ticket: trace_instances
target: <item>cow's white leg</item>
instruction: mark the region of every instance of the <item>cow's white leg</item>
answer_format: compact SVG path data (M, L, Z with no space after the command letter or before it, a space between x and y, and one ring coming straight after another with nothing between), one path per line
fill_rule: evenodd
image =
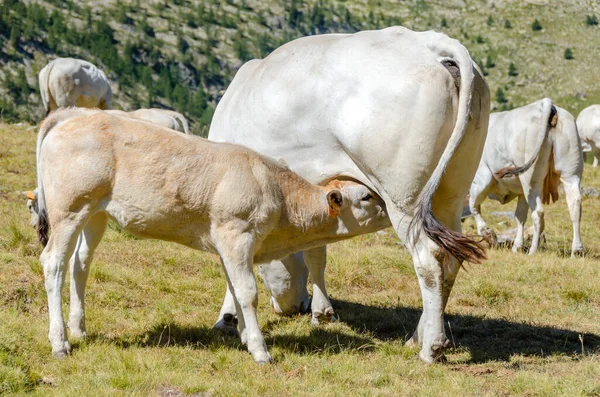
M239 330L242 342L247 344L248 349L257 363L267 363L272 359L267 351L266 345L258 324L257 316L258 292L253 270L254 236L248 232L237 236L232 235L231 228L225 228L222 234L217 229L215 234L218 240L216 245L223 262L229 285L234 298L238 315Z
M313 295L311 307L312 313L312 325L318 325L322 321L331 321L334 315L334 311L326 291L324 274L326 265L326 246L316 248L304 251L304 260L309 271L313 282Z
M458 268L457 264L453 264L456 260L445 256L434 243L422 234L415 246L406 245L412 256L421 291L423 304L423 311L416 331L408 344L413 345L421 344L420 358L427 363L431 363L442 357L443 350L449 346L449 341L445 334L443 314ZM441 260L449 261L447 267L453 270L445 277Z
M561 178L564 188L569 211L573 227L573 236L571 256L573 257L577 254L580 254L584 252L584 247L581 241L580 232L580 225L582 209L581 207L582 202L579 177L574 177L570 178Z
M222 307L219 316L218 320L213 327L213 328L221 331L227 334L234 335L238 333L237 328L238 324L238 320L235 315L236 311L236 307L234 297L230 289L229 283L227 283L226 293Z
M544 211L541 198L540 192L536 189L531 189L527 196L527 200L528 204L532 211L532 218L534 226L534 232L531 246L529 251L529 255L533 255L537 249L539 244L541 234L543 233L545 224L544 221Z
M524 242L524 229L527 218L529 208L527 202L524 195L519 195L518 200L517 207L515 213L515 217L517 221L517 231L514 243L512 249L513 252L518 252L518 250L522 249Z
M107 217L104 213L100 213L93 216L88 222L79 236L74 254L71 259L69 318L68 325L71 337L80 338L85 338L86 334L85 323L85 306L84 302L86 285L94 252L101 240L105 231L107 223Z
M595 167L597 167L599 162L598 158L599 154L599 152L595 145L592 145L592 150L593 162L592 166Z
M475 178L470 188L470 192L469 204L470 210L474 217L477 225L478 234L488 239L493 243L496 240L494 231L489 228L481 215L481 204L486 198L493 182L493 175L487 166L480 165Z
M53 230L47 245L43 251L40 258L44 270L45 286L48 300L49 322L49 329L48 338L51 344L53 356L62 357L70 353L70 346L67 338L66 329L62 312L62 301L61 292L64 281L67 264L74 251L81 228L77 223L65 221L53 226Z

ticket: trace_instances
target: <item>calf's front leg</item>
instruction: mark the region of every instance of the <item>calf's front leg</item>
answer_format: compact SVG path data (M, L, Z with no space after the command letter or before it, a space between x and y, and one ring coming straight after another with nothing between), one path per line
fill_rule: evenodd
M242 343L246 343L249 351L257 363L266 363L271 361L271 357L268 353L264 339L259 327L257 317L258 292L253 270L253 257L255 238L253 234L247 232L236 235L231 231L232 227L222 228L222 233L216 228L213 239L221 257L227 278L229 287L232 292L238 316L239 330Z

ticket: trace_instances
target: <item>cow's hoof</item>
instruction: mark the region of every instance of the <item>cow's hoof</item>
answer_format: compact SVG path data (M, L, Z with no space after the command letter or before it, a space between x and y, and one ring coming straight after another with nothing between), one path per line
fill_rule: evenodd
M580 257L584 257L585 255L585 250L583 247L580 247L572 249L571 256L571 258Z
M428 364L437 363L435 362L442 363L446 363L447 359L443 353L450 347L450 341L447 339L442 342L439 342L432 345L428 352L427 349L422 349L419 355L421 360Z
M311 321L312 325L317 326L322 323L332 322L336 322L337 318L334 311L332 307L327 307L324 312L318 311L313 312Z
M273 361L269 353L267 352L260 352L252 355L256 363L262 365L270 363L274 362Z
M419 346L419 342L417 337L413 336L405 342L405 346L411 348L413 348Z
M485 227L480 233L483 239L487 244L490 248L496 248L498 245L498 239L496 233L491 229L489 227Z
M227 313L213 326L213 329L217 330L227 335L235 336L239 335L237 328L238 324L238 319L233 314Z
M513 254L514 253L524 252L523 246L522 245L516 246L518 245L513 245L512 250Z
M85 339L87 338L87 334L85 330L70 328L70 338L75 339Z

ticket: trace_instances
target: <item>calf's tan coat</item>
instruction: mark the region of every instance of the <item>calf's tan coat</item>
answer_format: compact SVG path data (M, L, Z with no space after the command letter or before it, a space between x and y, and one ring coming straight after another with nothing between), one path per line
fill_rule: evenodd
M363 186L354 182L334 181L335 187L313 185L277 162L238 145L211 142L201 138L182 134L149 123L99 112L82 112L73 108L53 113L42 123L37 144L39 231L42 242L46 241L49 226L52 231L41 257L45 278L50 318L49 335L53 353L59 356L67 354L70 350L61 308L61 292L67 264L73 255L69 325L72 336L85 336L84 298L85 286L94 249L98 246L109 218L114 219L125 229L137 236L171 241L220 255L236 303L240 335L257 363L271 360L256 319L257 289L252 267L254 263L279 259L299 250L310 248L350 237L370 225L376 230L387 224L384 202Z

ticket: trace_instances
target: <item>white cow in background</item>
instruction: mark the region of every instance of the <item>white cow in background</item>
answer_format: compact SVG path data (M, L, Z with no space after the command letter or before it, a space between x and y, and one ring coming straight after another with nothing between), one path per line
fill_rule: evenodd
M69 261L71 265L69 327L72 338L86 335L84 301L85 289L93 254L99 244L110 218L138 237L159 239L218 254L221 258L229 285L234 293L241 338L257 363L265 363L271 360L256 316L258 296L252 265L282 258L295 252L352 237L366 229L377 230L388 224L383 201L364 186L355 182L333 180L326 187L311 184L279 163L239 145L218 143L180 133L150 123L100 112L83 113L75 109L65 109L53 113L41 124L37 142L37 170L39 215L38 235L45 248L40 257L43 266L50 322L48 336L54 356L64 356L70 352L62 310L61 292Z
M39 84L42 101L44 108L47 113L58 108L74 106L91 108L108 109L112 108L112 91L108 80L105 74L91 63L83 60L71 58L57 58L46 65L39 73Z
M582 144L584 152L592 151L593 159L593 167L597 167L599 162L598 157L600 153L600 105L591 105L580 112L576 121L578 131Z
M117 115L127 116L146 121L187 134L191 134L186 118L182 114L175 111L165 109L153 108L143 108L132 111L126 112L118 110L110 110L109 113Z
M544 229L544 215L543 204L558 200L558 180L562 182L566 196L573 229L572 256L584 251L580 236L581 202L580 184L583 168L581 145L573 116L565 110L554 106L550 99L546 98L528 105L509 111L490 114L489 129L483 155L471 187L469 204L471 212L475 217L479 234L488 235L493 233L487 226L481 215L480 206L487 196L504 204L518 197L517 208L515 212L517 223L517 233L513 247L514 252L522 248L524 241L524 226L527 218L528 208L531 208L534 227L534 232L529 254L533 254L538 247L540 237Z
M412 256L423 298L423 313L411 341L423 345L419 355L426 363L438 360L449 343L445 333L443 314L449 295L462 261L481 262L486 256L479 243L461 234L462 203L478 165L486 135L490 101L487 84L474 66L467 50L457 41L437 32L413 32L400 26L377 31L304 37L283 45L263 60L253 60L242 66L217 107L209 132L209 139L239 143L276 158L282 158L293 170L314 183L324 183L333 178L345 177L366 185L383 198L392 225ZM315 288L312 310L318 313L332 312L322 277L325 263L324 255L318 254L309 260L305 250L304 259L313 277ZM300 286L289 290L300 292L307 279L291 274L288 279ZM230 319L235 312L227 306L227 297L217 325L223 325L225 313ZM293 302L296 309L302 307L303 293L285 302ZM288 272L283 261L277 271L281 274ZM268 273L271 265L264 265L262 273ZM288 310L278 301L280 310Z

